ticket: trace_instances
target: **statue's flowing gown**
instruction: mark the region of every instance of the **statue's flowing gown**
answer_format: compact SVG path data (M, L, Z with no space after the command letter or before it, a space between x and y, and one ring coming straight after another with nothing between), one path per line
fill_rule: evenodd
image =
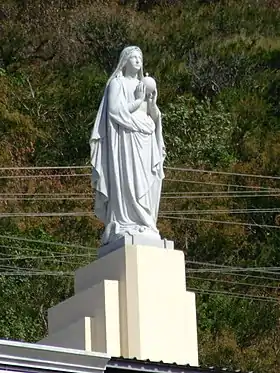
M103 236L103 243L105 244L116 239L126 233L135 234L140 230L152 234L158 235L156 224L158 213L163 175L163 164L165 153L162 135L161 116L158 110L157 119L153 120L146 110L140 109L130 113L129 107L135 100L135 86L140 82L136 79L128 79L124 77L119 77L113 79L105 90L104 96L99 110L91 138L91 161L93 168L93 182L96 190L95 203L95 212L97 216L105 225L105 232Z

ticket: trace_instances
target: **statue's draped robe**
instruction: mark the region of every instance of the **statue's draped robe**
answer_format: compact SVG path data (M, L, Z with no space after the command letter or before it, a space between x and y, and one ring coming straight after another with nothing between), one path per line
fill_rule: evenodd
M105 91L97 116L90 140L91 150L91 161L93 169L93 183L96 190L95 201L95 214L105 225L105 232L103 236L103 245L126 233L135 234L138 228L145 227L150 232L158 234L156 224L158 213L162 182L164 176L163 167L165 152L162 134L161 116L159 110L156 122L144 111L138 110L132 113L129 112L128 105L134 102L134 87L123 76L111 80Z

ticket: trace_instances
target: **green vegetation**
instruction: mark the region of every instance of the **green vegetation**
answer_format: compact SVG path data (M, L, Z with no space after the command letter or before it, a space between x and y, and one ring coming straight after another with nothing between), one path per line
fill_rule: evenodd
M89 165L89 136L107 77L115 64L121 49L130 44L140 45L145 57L145 69L157 79L160 93L159 104L164 116L164 128L168 157L166 165L181 168L196 168L241 173L278 176L280 168L280 6L279 0L181 0L120 1L114 0L55 0L3 0L0 6L0 167ZM279 188L279 181L271 179L191 172L167 169L159 225L162 234L175 241L176 248L185 251L187 261L206 262L239 267L274 267L280 264L280 215L270 209L280 209L280 195L264 188ZM32 341L42 338L46 332L46 309L72 294L72 270L94 259L96 250L64 245L42 244L41 240L54 243L61 242L94 248L98 246L102 225L92 216L54 216L50 217L2 216L0 228L0 303L1 307L0 337ZM188 263L187 287L199 289L197 297L201 364L218 365L261 373L280 373L280 341L279 274L221 271L203 272L204 265ZM92 208L90 177L88 168L71 170L0 171L1 204L0 213L90 212ZM188 220L176 219L175 211L204 210L187 216ZM192 198L170 199L171 192L189 194ZM270 213L248 213L248 209L269 209ZM216 223L217 220L250 224L246 225ZM246 295L245 299L229 296L225 292ZM37 241L12 240L6 236L14 236ZM57 193L77 195L63 200ZM233 209L241 210L240 214L230 214ZM209 209L223 212L209 214ZM30 178L14 178L25 174ZM241 198L242 191L247 191L246 197ZM31 277L22 271L33 272ZM258 225L277 226L263 228ZM83 196L89 199L74 199Z

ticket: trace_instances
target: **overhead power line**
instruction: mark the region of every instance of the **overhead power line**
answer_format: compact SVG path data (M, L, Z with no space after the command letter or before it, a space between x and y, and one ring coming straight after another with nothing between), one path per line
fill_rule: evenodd
M248 194L250 193L242 194L233 194L225 193L223 194L221 193L217 195L211 195L207 192L203 192L199 195L189 195L186 193L185 195L169 196L164 196L160 199L178 199L176 200L183 199L200 199L227 198L245 198L266 197L280 197L280 194L276 193L264 194L259 193L255 194Z
M49 174L31 175L11 175L9 176L5 175L6 176L0 176L0 179L26 179L45 178L49 178L68 177L80 177L91 176L91 174L84 174L80 173L82 174Z
M204 181L199 181L184 179L185 180L179 179L175 179L165 178L164 183L168 182L172 182L190 184L206 185L215 186L223 186L229 188L237 188L250 189L242 191L248 193L252 190L259 192L263 191L272 192L280 192L280 188L269 187L257 186L236 184L226 183L208 182ZM44 177L66 177L77 176L72 174L54 175L50 174L41 176ZM32 193L1 193L1 195L32 195ZM88 176L91 174L78 174L78 176ZM46 194L42 193L35 193L41 195L49 195L53 193ZM41 175L35 175L35 178L40 178ZM231 190L230 192L233 193L235 192L238 193L238 191ZM33 175L28 175L27 176L32 179ZM5 176L6 180L10 178L9 176ZM78 193L69 193L69 195L76 194ZM68 193L62 193L66 195ZM188 191L184 193L189 193ZM53 194L58 194L57 192ZM16 178L18 178L17 176L16 174ZM24 180L25 174L23 178ZM207 193L209 192L204 192ZM82 194L84 193L79 193Z
M224 194L226 195L235 194L239 195L246 194L257 194L261 195L269 192L274 193L279 193L280 189L272 189L268 190L237 190L239 191L233 190L229 190L225 191L221 190L215 191L188 191L179 192L177 191L167 192L163 192L162 195L173 195L177 196L186 195L202 195L200 194L207 195L220 195Z
M91 193L63 193L65 192L55 193L50 192L48 193L0 193L0 197L2 198L7 196L8 197L12 196L16 197L35 196L35 197L40 196L46 196L44 197L52 196L56 196L60 197L67 196L65 197L82 196L90 196L93 194Z
M160 210L160 217L164 216L173 218L174 216L180 218L178 217L183 217L186 215L206 215L211 214L209 215L224 214L249 214L280 213L280 208L272 208L270 209L238 209L220 210L216 209L212 210L211 209L199 210ZM38 217L75 216L79 217L82 216L89 216L94 217L94 213L90 211L75 211L71 212L26 212L8 213L10 212L4 213L0 213L0 218L7 217Z
M47 241L43 240L33 239L23 237L4 235L0 235L0 240L1 238L3 239L19 241L32 243L36 243L50 245L58 246L63 247L70 247L80 249L91 250L95 250L95 248L78 244L71 244L64 242L65 243L59 242Z
M275 297L261 296L257 296L246 294L232 292L216 290L204 290L206 289L188 287L187 290L202 294L215 295L222 295L229 296L242 299L253 300L259 301L274 302L279 302L279 298Z
M231 221L215 220L207 219L203 219L189 218L182 216L181 217L177 216L159 215L160 218L170 219L179 220L191 221L196 222L202 222L218 224L223 224L236 225L253 227L266 228L274 228L279 229L280 227L280 226L270 225L264 224L248 223Z
M64 261L65 258L84 258L95 257L95 255L93 254L80 254L76 255L73 253L60 253L54 254L51 252L48 253L54 255L7 255L3 255L3 257L0 257L0 262L2 262L12 260L34 260L38 260L36 259L43 260L55 259L54 260L60 259ZM1 248L3 246L1 245L0 245ZM73 262L69 262L67 263L71 263Z
M165 166L164 168L167 170L187 172L205 173L212 174L234 176L257 178L271 179L280 180L280 177L274 176L270 176L258 174L239 173L235 172L231 172L211 170L200 169L190 168L177 167ZM72 169L91 169L91 165L84 165L78 166L45 166L23 167L4 167L0 168L0 171L14 171L19 170L17 171L24 170L48 170L63 169L67 170Z
M189 276L187 276L187 279L203 281L208 282L206 281L221 283L226 283L231 285L244 286L248 286L258 288L267 288L275 290L280 290L280 284L277 288L277 286L266 285L260 284L255 284L243 282L234 281L219 279L215 279L207 277Z
M179 216L181 215L174 216L165 212L164 214L160 213L158 218L167 219L178 220L182 220L196 222L202 222L220 224L224 224L244 226L252 227L280 229L280 226L276 225L261 224L230 221L218 220L206 219L188 218L183 215ZM0 218L5 218L30 217L34 218L43 217L94 217L93 212L60 212L62 213L56 212L52 212L48 213L1 213Z
M170 211L172 210L167 210L165 211L161 210L160 213L165 215L170 214L178 215L207 214L243 214L264 213L279 213L280 209L278 208L263 209L259 209L253 208L255 209L238 209L220 210L216 209L212 210L211 209L199 210L182 210L180 211L176 210Z
M247 274L249 272L263 273L266 274L280 276L280 272L278 272L278 269L274 270L270 269L259 269L243 268L237 269L231 268L233 269L227 268L229 269L217 268L201 268L197 269L195 268L191 268L187 270L190 273L204 273L221 274L225 273L229 274L233 274L242 272ZM275 277L275 280L279 280L280 282L280 278Z
M243 188L259 190L263 190L280 191L280 189L279 188L267 187L260 186L256 185L257 186L240 184L224 183L210 182L204 181L200 181L184 179L175 179L165 178L164 181L173 182L185 183L190 184L197 184L215 186L223 186L229 188Z
M224 270L220 271L217 271L214 269L209 268L207 272L203 269L193 269L189 270L188 268L186 271L188 275L188 273L195 274L205 273L210 274L215 274L215 276L220 275L230 277L241 277L245 279L259 280L264 281L271 281L275 282L279 281L279 277L270 277L262 275L249 274L245 274L243 273ZM272 275L270 272L268 274Z
M212 174L222 175L235 176L247 177L256 178L268 179L275 180L280 180L280 177L276 176L269 176L257 174L238 173L234 172L229 172L210 170L197 169L189 168L169 167L165 167L165 169L170 170L176 171L191 172L203 173Z
M164 192L160 193L164 196L181 197L192 195L229 195L234 194L238 195L249 194L255 195L256 194L261 195L271 193L275 193L280 194L280 189L267 189L265 190L237 190L239 191L233 190L229 190L225 191L221 190L217 191L178 191ZM47 197L45 198L52 197L59 197L63 196L68 197L92 196L94 192L90 191L91 192L70 193L66 193L62 192L58 193L17 193L0 193L0 198L7 198L12 197L16 198L31 197Z
M20 213L0 213L0 218L15 217L65 217L69 216L82 217L88 216L90 217L94 217L93 212L88 212L83 211L79 212L46 212L32 213L34 212L26 213L28 212Z
M280 272L276 272L279 270L277 269L276 271L268 268L249 268L243 267L245 268L231 267L233 268L227 267L229 268L213 268L209 269L207 268L201 269L197 269L189 268L188 271L189 273L193 272L194 273L210 273L208 272L215 273L221 273L225 272L228 273L237 272L241 272L245 273L252 272L262 273L272 275L280 276ZM278 280L280 281L280 277Z
M264 266L260 267L246 267L236 266L232 266L221 264L214 263L210 262L206 262L196 261L186 260L185 263L190 264L200 265L206 267L204 266L208 267L223 268L237 270L245 270L243 269L250 270L255 270L262 269L260 270L275 269L279 269L280 271L280 267L273 267L269 266L265 267Z
M249 294L245 294L237 292L231 292L220 290L207 290L199 288L187 287L187 290L202 294L219 295L229 296L242 299L258 301L277 302L280 300L276 297L262 296L257 296ZM17 268L14 270L8 270L2 272L3 268L0 267L0 275L11 276L53 276L51 275L60 276L73 276L73 272L59 271L55 271L35 270L37 269L31 270L27 268Z
M257 296L249 294L245 294L237 292L231 292L219 290L208 290L197 288L187 287L187 291L192 291L201 294L216 295L220 295L233 297L248 300L256 301L275 302L279 302L279 298L275 297L263 296ZM59 271L55 271L35 270L37 269L31 270L27 268L17 268L14 270L8 270L0 267L0 276L64 276L66 277L75 275L73 272Z
M63 197L63 195L59 197L57 196L51 197L53 196L47 197L39 197L39 198L35 196L36 197L25 197L21 198L15 197L6 197L4 198L0 196L0 201L19 201L17 202L24 201L44 201L61 200L65 201L66 200L70 201L77 200L86 200L84 201L90 200L94 200L94 199L93 195L92 197Z
M4 171L29 170L46 170L63 169L84 169L89 168L90 170L91 166L90 165L78 166L80 165L75 166L43 166L25 167L2 167L1 166L0 171Z
M38 252L41 254L37 256L40 258L43 257L42 253L45 253L49 255L51 254L57 256L68 256L79 257L96 256L95 251L94 253L90 252L84 254L82 253L72 252L68 252L56 251L39 248L30 247L26 247L10 245L4 245L0 244L0 248L5 248L10 250L12 249L17 250L21 252L24 251ZM14 256L7 257L7 253L0 253L0 256L5 257L9 259L15 258L19 255L17 254L12 255ZM62 247L64 248L68 248L67 244ZM89 249L92 251L92 248ZM76 245L74 248L76 249Z
M54 271L44 271L40 272L32 271L13 271L15 272L9 271L1 271L1 267L0 270L0 276L68 276L72 277L73 276L72 272Z
M251 194L249 190L249 194L241 194L217 192L217 194L213 192L197 192L184 192L184 194L166 193L162 193L161 199L181 200L182 199L196 199L231 198L241 198L264 197L279 197L280 194L275 194L273 193L269 194L265 194L257 192L252 193ZM25 201L37 201L68 200L86 200L94 200L95 198L94 194L87 193L89 194L74 195L72 196L68 195L64 196L61 192L61 195L57 194L52 195L52 194L37 197L37 193L32 196L27 197L23 196L4 196L0 194L0 201L18 201L16 202Z

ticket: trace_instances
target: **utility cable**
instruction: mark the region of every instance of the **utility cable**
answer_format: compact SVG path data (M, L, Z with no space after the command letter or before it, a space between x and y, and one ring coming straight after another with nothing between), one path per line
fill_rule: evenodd
M165 178L164 181L173 182L185 183L190 184L197 184L215 186L223 186L229 188L244 188L260 190L267 190L280 191L280 188L265 187L259 186L254 186L241 184L221 183L213 182L199 181L184 179L175 179Z
M93 176L90 174L84 174L80 173L82 174L50 174L30 175L14 175L6 176L8 175L2 176L0 176L0 179L28 179L45 178L49 178L68 177L78 177Z
M275 269L280 269L280 267L269 267L271 266L263 267L250 267L232 266L220 264L213 263L209 262L191 261L186 260L185 263L211 267L219 268L223 268L235 270L242 270L247 269L245 270L250 270L254 271L260 269L260 270Z
M226 221L220 220L202 219L190 218L174 216L163 215L159 215L159 218L166 219L182 220L196 222L202 222L218 224L223 224L236 225L253 227L266 228L271 228L280 229L280 226L270 225L264 224L246 223L242 222Z
M41 249L35 248L25 247L9 245L4 245L0 244L0 248L5 248L10 250L13 249L20 251L26 251L39 252L38 258L43 257L41 253L52 254L59 256L67 256L67 255L75 257L79 257L96 256L95 252L94 254L89 252L84 254L83 253L69 252L71 253L67 252L66 253L57 251L48 250L40 248ZM0 253L0 256L4 256L8 254L5 253ZM17 257L18 254L14 254L14 257ZM9 257L10 260L13 257ZM64 248L66 247L68 246L64 246Z
M245 279L249 278L251 279L265 281L279 281L279 278L277 277L269 277L261 275L260 276L252 275L242 273L235 273L231 271L222 271L218 272L216 271L212 271L209 267L209 269L207 272L203 270L203 272L200 272L200 269L194 269L192 270L186 269L186 274L190 273L194 274L199 273L208 273L218 275L223 275L233 277L241 277Z
M200 169L189 168L177 167L165 166L164 169L174 171L189 172L204 173L221 175L246 177L257 178L269 179L280 180L280 177L270 176L258 174L252 174L242 173L230 172L210 170ZM0 168L0 171L24 170L41 170L64 169L91 169L91 165L85 165L83 166L44 166L38 167L40 166L28 167L5 167ZM87 175L91 176L91 174Z
M262 175L260 174L250 174L242 173L228 172L220 171L208 170L198 169L188 168L170 167L165 167L165 169L175 171L192 172L201 173L205 173L213 175L214 174L220 175L237 176L245 177L258 178L265 179L280 180L280 177Z
M280 290L280 285L277 287L268 285L254 284L250 283L233 281L227 280L217 279L201 277L193 276L187 276L187 280L189 279L194 280L198 280L207 282L208 281L212 282L227 283L233 285L243 286L247 286L263 288L267 288L275 290Z
M237 293L230 292L224 291L207 290L189 287L187 287L187 290L202 294L215 295L224 295L239 298L250 300L264 301L271 302L279 302L279 298L274 297L260 296L255 296L247 294Z
M212 195L206 194L208 193L203 191L201 195L189 195L187 194L183 196L179 195L180 196L164 196L160 199L178 199L176 200L183 199L207 199L212 198L210 199L217 198L244 198L263 197L280 197L280 193L262 194L247 194L249 193L238 195L240 194L226 194Z
M73 244L58 242L49 241L33 239L22 237L6 235L0 235L0 240L1 238L3 239L20 241L32 243L46 244L49 245L64 247L71 247L77 249L91 250L95 250L95 248L78 244Z
M212 210L211 209L207 210L208 209L202 210L161 210L160 213L165 215L170 214L178 215L207 214L244 214L265 213L280 213L280 208L259 209L254 208L256 209L238 209L220 210L216 209Z

